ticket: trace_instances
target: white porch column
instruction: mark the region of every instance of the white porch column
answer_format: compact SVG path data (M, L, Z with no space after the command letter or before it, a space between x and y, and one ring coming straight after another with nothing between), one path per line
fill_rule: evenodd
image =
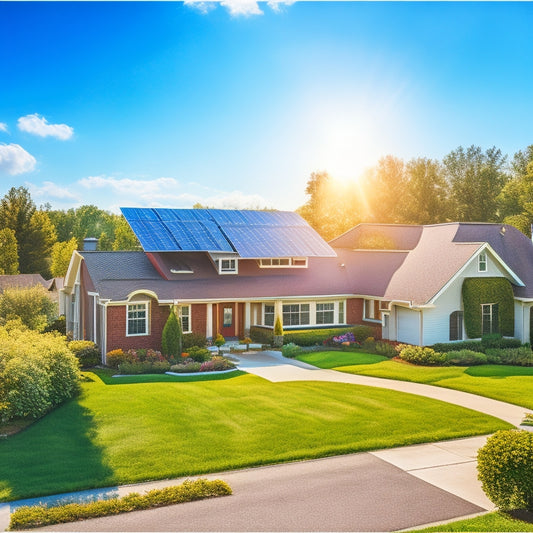
M206 337L211 337L213 336L213 332L212 311L212 303L207 303L207 307L206 328Z
M274 326L275 326L277 319L278 315L283 326L283 305L281 300L276 300L274 304Z
M246 303L245 301L244 316L244 335L247 336L250 334L251 320L251 303L247 301Z

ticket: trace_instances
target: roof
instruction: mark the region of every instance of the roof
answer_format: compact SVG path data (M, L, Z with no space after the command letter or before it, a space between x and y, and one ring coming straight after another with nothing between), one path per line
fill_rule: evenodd
M16 275L0 275L0 292L8 288L27 288L32 287L37 285L41 285L48 290L50 284L43 278L41 274L20 274Z
M243 258L294 257L335 257L335 252L297 213L281 211L221 210L213 209L167 209L145 208L121 208L122 213L140 242L145 252L198 251L217 253L237 254Z

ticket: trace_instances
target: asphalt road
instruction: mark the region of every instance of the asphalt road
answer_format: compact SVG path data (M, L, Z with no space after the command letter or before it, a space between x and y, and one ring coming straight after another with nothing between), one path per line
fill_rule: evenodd
M41 530L66 531L311 531L393 531L480 512L484 509L429 484L370 454L364 453L230 472L215 476L229 483L233 490L232 496L199 501L162 508L67 524L55 525Z

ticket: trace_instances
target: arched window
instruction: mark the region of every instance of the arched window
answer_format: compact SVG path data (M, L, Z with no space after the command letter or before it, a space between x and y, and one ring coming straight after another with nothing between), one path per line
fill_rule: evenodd
M449 336L449 340L452 341L458 340L462 340L463 336L463 311L455 311L450 314Z

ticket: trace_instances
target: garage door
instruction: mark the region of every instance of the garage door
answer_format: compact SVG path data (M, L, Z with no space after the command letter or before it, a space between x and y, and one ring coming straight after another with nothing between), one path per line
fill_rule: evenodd
M402 308L397 308L397 338L399 342L417 345L420 343L420 324L419 322L420 316L419 312L414 311Z

